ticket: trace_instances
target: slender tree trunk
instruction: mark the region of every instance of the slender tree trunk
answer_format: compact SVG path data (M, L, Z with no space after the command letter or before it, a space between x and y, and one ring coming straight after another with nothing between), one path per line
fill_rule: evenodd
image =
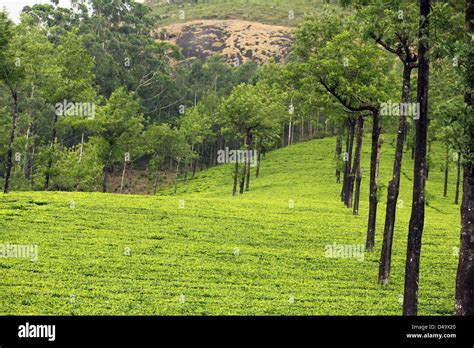
M25 154L25 158L23 168L23 174L25 179L28 179L28 157L29 139L31 130L31 126L29 123L26 134L25 148L24 146Z
M359 213L360 190L362 175L362 170L359 165L359 168L356 175L355 187L354 204L353 214L356 215L360 214Z
M213 156L213 166L217 166L217 154L218 150L222 148L221 137L219 136L216 143L215 144Z
M123 191L124 181L126 170L127 165L127 161L125 159L124 162L122 174L121 178L120 193L124 192Z
M81 163L83 155L84 136L84 134L83 132L81 137L80 152L78 160L78 163ZM76 189L76 191L80 191L80 185L81 181L79 177L77 180Z
M418 79L418 90L417 101L420 105L420 111L416 125L416 144L413 187L413 198L407 245L407 251L404 294L403 314L409 316L417 315L419 274L419 270L423 228L424 228L425 197L426 167L426 151L428 124L428 104L429 82L429 72L430 68L429 53L430 46L429 37L429 19L431 0L420 0L420 28L418 54L419 58Z
M300 142L304 141L304 133L305 121L303 118L302 123L300 127Z
M106 184L107 178L107 165L104 165L103 171L102 174L102 192L105 193L107 192L107 188Z
M177 160L176 169L175 179L174 188L174 195L178 194L177 193L178 183L179 173L179 169L180 159Z
M346 207L350 208L349 202L350 182L351 178L350 177L350 173L352 162L352 158L354 138L355 128L355 123L352 119L352 117L349 121L349 133L350 131L349 138L347 158L344 176L345 184L343 196L344 198L344 203Z
M198 160L196 158L192 163L192 179L196 178L195 177L195 176L197 165Z
M247 173L247 161L243 160L243 172L241 177L240 186L240 194L243 194L244 192L246 175ZM249 141L249 136L248 132L246 133L244 144L244 151L247 150Z
M258 150L257 161L256 174L256 178L258 178L259 177L261 162L262 143L262 140L260 140Z
M183 184L185 185L187 184L187 180L188 174L189 164L187 163L185 163L184 169L185 173L184 171L184 177Z
M200 164L200 171L204 170L203 169L204 159L204 141L201 145L201 149Z
M233 186L233 195L234 197L237 193L237 188L239 169L239 156L236 156L235 163L234 181Z
M240 182L240 194L243 194L244 192L245 185L245 181L247 170L247 161L244 161L243 164L243 170Z
M431 145L431 141L428 141L428 150L427 155L426 168L426 172L425 179L428 180L430 171L430 161Z
M196 164L197 158L191 161L191 169L193 173L192 175L192 179L194 179L194 177L196 174ZM194 154L194 145L193 143L192 150Z
M288 146L291 145L292 141L292 124L291 117L289 122L288 129L288 142L287 144Z
M371 147L371 157L370 180L369 210L368 223L366 247L367 251L373 251L375 239L376 219L378 200L377 196L378 190L378 165L380 154L381 143L379 140L380 133L379 118L379 109L375 109L372 111L373 115L372 140Z
M462 153L458 152L457 167L457 174L456 187L455 200L455 204L458 205L459 203L460 182L461 172L461 154Z
M410 125L407 123L405 123L405 128L404 141L406 145L406 152L410 149L409 142L408 140L407 142L408 136L410 133ZM411 77L410 78L411 80Z
M30 165L29 172L29 176L30 184L32 191L34 188L34 178L33 173L35 161L35 157L36 147L35 142L33 142L32 149Z
M79 156L78 163L81 163L83 155L84 138L84 133L82 133L81 140L80 148L80 152Z
M247 162L246 183L245 186L245 191L249 191L250 179L251 168L251 164L250 155Z
M14 107L12 115L12 123L11 127L9 144L8 148L7 157L6 173L4 187L4 192L5 194L9 192L10 179L12 168L13 146L15 138L17 125L18 111L18 95L16 91L12 91L11 95L13 100Z
M318 136L317 132L319 131L319 123L320 113L318 110L316 121L316 135Z
M109 144L109 150L105 164L103 168L102 181L102 192L105 193L107 192L107 184L106 186L107 178L107 173L109 169L112 153L113 149L112 144Z
M245 191L249 191L250 180L251 166L251 158L250 153L252 153L253 143L253 137L252 133L249 133L248 136L248 143L247 162L248 160L247 166Z
M53 119L53 125L51 137L50 151L49 156L45 177L45 182L44 189L47 191L49 188L50 177L50 173L52 166L55 147L56 135L57 130L56 129L56 125L58 118L58 116L55 112Z
M364 119L362 114L359 114L358 119L358 130L356 142L356 146L354 160L351 177L351 182L350 195L349 199L352 200L352 193L354 181L355 178L356 187L354 201L353 215L358 215L359 205L360 192L361 174L361 168L360 166L363 135Z
M132 193L131 192L136 185L137 181L135 179L135 186L133 183L133 167L134 163L135 162L131 161L129 166L128 167L128 174L129 172L127 179L128 177L128 193Z
M27 181L28 180L30 179L29 175L30 169L29 171L29 166L31 169L31 166L28 153L29 151L29 144L30 138L34 133L34 126L33 126L35 119L34 121L34 117L32 121L28 123L28 126L26 136L25 149L24 147L25 153L25 159L23 169L24 177ZM33 100L35 91L35 86L33 85L32 84L31 89L30 100ZM34 147L34 142L33 145Z
M345 202L346 187L347 183L348 169L348 156L349 152L350 132L350 128L349 119L345 120L346 126L345 132L346 130L345 148L345 152L343 160L344 160L343 184L342 186L341 193L341 202Z
M348 157L349 155L348 166L348 174L346 187L346 191L345 195L346 199L345 203L348 208L352 208L352 193L350 192L351 188L351 182L353 179L351 178L351 174L350 172L353 160L353 148L355 136L355 120L351 120L351 131Z
M474 253L474 166L472 162L472 156L474 147L472 141L474 138L474 126L471 124L469 131L471 144L470 144L466 154L470 156L471 160L464 165L463 186L463 195L461 209L461 233L460 242L459 261L456 282L455 310L457 315L474 315L474 262L473 264Z
M209 146L209 151L208 166L209 168L212 167L213 163L213 158L212 160L213 152L214 145L212 142Z
M378 280L380 284L388 284L390 277L391 260L394 229L396 218L396 211L399 194L401 171L403 155L403 150L406 131L406 114L405 116L402 111L400 113L396 147L392 178L388 185L386 213L382 248L379 267L379 276ZM411 81L411 68L405 62L403 74L402 105L407 102L408 104Z
M445 160L445 164L444 183L444 188L443 197L445 197L447 196L448 186L449 166L449 150L448 146L446 146Z
M336 157L336 181L339 185L340 181L340 177L341 175L340 168L340 163L342 148L342 129L340 128L338 128L338 132L336 142L335 159Z
M363 128L359 128L358 127L358 132L356 138L356 146L352 168L349 177L348 181L347 196L347 207L352 208L355 178L357 174L358 168L360 168L360 152L362 144L362 138L360 132L362 132ZM363 117L361 121L360 120L362 116L360 114L357 122L359 127L361 126L359 123L362 122L362 127L363 127Z
M474 255L474 167L473 163L474 141L474 117L473 113L474 95L474 80L471 73L474 69L474 55L470 53L467 64L471 78L468 81L467 90L465 94L465 101L468 107L469 112L468 123L465 128L465 135L466 141L464 145L465 159L463 179L463 196L461 210L461 235L459 261L456 282L455 309L457 315L474 315L474 265L473 261ZM473 35L474 7L474 0L466 0L466 43L469 44Z
M153 195L156 195L158 183L159 172L159 168L158 167L155 173L155 176L153 186Z

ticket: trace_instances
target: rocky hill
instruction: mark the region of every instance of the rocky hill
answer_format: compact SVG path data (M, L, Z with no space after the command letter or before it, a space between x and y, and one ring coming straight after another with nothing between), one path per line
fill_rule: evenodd
M260 65L266 62L272 57L278 62L282 61L288 53L291 45L292 37L292 28L240 20L195 20L188 22L172 24L158 29L160 39L169 41L181 47L186 58L191 58L195 57L203 61L208 57L218 53L224 55L230 64L240 64L246 61L251 60Z

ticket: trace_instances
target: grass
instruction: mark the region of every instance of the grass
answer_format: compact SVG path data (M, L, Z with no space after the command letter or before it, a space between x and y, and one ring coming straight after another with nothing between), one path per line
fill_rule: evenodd
M295 26L302 22L305 14L310 14L318 11L325 2L322 0L267 0L263 2L260 0L208 0L204 2L194 3L187 2L174 4L167 4L163 1L151 4L158 26L164 26L178 22L195 20L200 19L238 19L251 21L255 21L267 24L290 26ZM294 18L289 18L294 14ZM181 17L184 13L184 19Z
M377 285L378 263L385 210L385 193L379 206L375 253L366 253L363 262L353 258L325 258L326 244L365 244L368 204L368 182L370 138L364 140L363 175L360 216L356 216L339 201L340 185L335 183L333 156L335 138L310 141L269 153L263 164L260 179L252 178L251 191L242 196L231 197L233 165L220 166L201 172L173 197L167 188L154 197L92 193L18 192L0 196L0 243L37 244L39 253L37 262L22 258L0 258L0 314L5 315L400 315L402 306L399 300L403 292L405 252L411 201L411 182L413 163L406 152L403 170L401 200L395 231L391 285ZM459 207L453 204L455 179L451 178L448 198L442 198L442 146L434 144L434 166L427 184L430 200L427 210L422 253L419 298L419 315L451 315L453 310L457 258L452 250L459 245ZM387 135L381 158L381 184L387 184L392 170L393 137ZM289 209L289 200L294 200L294 209ZM180 208L180 200L184 200L184 208Z

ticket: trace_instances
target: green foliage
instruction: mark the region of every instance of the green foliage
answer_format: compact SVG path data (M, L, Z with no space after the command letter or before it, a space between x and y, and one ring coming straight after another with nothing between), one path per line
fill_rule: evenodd
M52 188L61 191L96 191L99 186L102 175L103 165L100 152L103 151L104 144L101 138L92 138L84 144L82 151L82 156L80 146L75 146L71 148L65 148L57 154L58 159L54 167L54 174L51 179L52 181Z
M357 7L356 15L359 22L359 27L365 37L381 41L387 46L397 51L399 48L401 55L405 53L401 45L403 44L408 46L411 54L415 54L417 48L419 7L416 2L408 0L388 0L383 1L377 0L371 0L361 4L356 1Z
M74 30L62 36L54 50L53 59L53 63L57 65L60 70L59 76L57 76L56 85L48 85L45 92L47 98L54 103L61 102L65 99L69 101L86 102L93 102L95 97L95 91L93 87L94 76L93 72L94 66L94 60L89 54L83 46L82 38L78 36L77 30Z
M335 36L315 55L310 58L310 66L319 79L331 87L349 103L358 107L370 103L378 104L389 99L391 87L390 74L386 73L390 71L391 63L387 56L378 48L373 45L360 41L354 44L355 39L352 36L350 32L345 31Z
M458 64L454 64L449 60L447 61L437 60L441 63L432 71L431 80L432 92L430 100L431 120L429 138L442 140L448 148L457 152L462 151L464 142L464 127L467 117L463 93L464 89L463 77L461 76L462 70Z
M350 14L345 14L335 7L328 6L324 8L324 10L321 14L307 17L305 19L297 29L295 33L295 37L294 50L295 54L305 62L309 59L311 55L317 54L318 50L325 45L327 41L331 40L334 36L351 27L352 19Z
M140 100L132 93L127 93L121 88L113 92L106 104L97 108L97 115L96 120L99 134L105 139L109 147L109 153L106 158L106 162L123 161L127 152L130 156L136 158L142 155L145 151L145 145L140 140L140 136L144 128L143 124L144 118L140 113L141 107Z
M255 133L273 129L279 125L285 109L276 91L261 83L256 85L241 84L235 88L230 96L225 101L222 106L222 110L225 120L224 134L229 132L237 139L241 139L245 136Z

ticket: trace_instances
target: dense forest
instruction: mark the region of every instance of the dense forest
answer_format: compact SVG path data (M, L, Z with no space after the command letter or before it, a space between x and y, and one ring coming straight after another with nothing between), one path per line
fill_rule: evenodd
M446 198L451 181L455 187L455 196L451 203L460 207L461 234L456 289L453 311L460 315L474 315L473 225L474 171L472 164L474 131L473 99L474 67L473 29L474 1L400 0L320 1L306 2L300 10L288 9L288 20L295 18L291 50L282 63L271 59L264 66L236 55L230 64L222 55L216 54L202 61L185 57L180 47L165 40L157 23L178 20L188 11L197 18L200 13L192 7L202 1L174 1L170 3L95 0L75 1L71 8L61 8L55 0L50 3L24 7L19 24L10 20L6 11L0 12L0 179L5 197L19 191L61 191L174 195L201 171L231 162L232 185L228 187L228 196L246 196L264 168L266 155L276 150L314 139L334 137L334 146L326 152L333 162L334 181L340 184L340 196L330 197L359 217L361 201L368 201L365 248L368 253L377 250L376 235L383 235L379 262L378 281L381 286L390 286L391 264L403 163L409 158L415 161L409 177L413 184L411 212L407 241L403 309L403 315L417 315L420 262L426 207L430 198L425 186L432 172L440 168L444 173L444 192L435 193ZM389 138L395 149L388 184L380 181L380 158ZM370 149L370 169L363 169L364 146ZM266 17L268 23L286 24L286 16ZM442 161L432 153L432 144L442 144ZM364 176L368 181L368 197L363 195ZM383 230L376 229L382 215Z

